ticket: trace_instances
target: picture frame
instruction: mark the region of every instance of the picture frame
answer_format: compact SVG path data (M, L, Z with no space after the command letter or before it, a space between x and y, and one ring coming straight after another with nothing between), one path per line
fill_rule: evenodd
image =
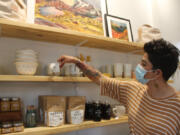
M128 19L118 17L106 14L104 15L105 19L106 35L107 37L119 39L131 42L133 42L133 37L131 25L130 20Z
M82 32L88 34L98 35L102 36L106 33L104 33L103 24L102 4L102 0L36 0L35 4L34 19L34 23L43 25L52 26L58 28L67 29Z

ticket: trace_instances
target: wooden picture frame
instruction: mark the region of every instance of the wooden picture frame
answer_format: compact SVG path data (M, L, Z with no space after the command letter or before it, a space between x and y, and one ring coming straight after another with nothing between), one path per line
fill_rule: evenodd
M115 38L131 42L133 42L133 36L132 31L131 24L129 19L126 19L110 15L106 14L105 15L105 20L106 32L106 36L113 38Z

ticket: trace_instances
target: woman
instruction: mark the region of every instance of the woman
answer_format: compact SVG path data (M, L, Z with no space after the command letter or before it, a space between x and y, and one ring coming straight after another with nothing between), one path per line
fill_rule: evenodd
M159 134L164 135L177 135L180 130L180 96L173 87L169 86L167 82L169 78L173 75L176 70L178 66L178 62L179 52L177 48L170 43L162 39L158 40L149 42L144 45L144 54L142 58L141 63L137 65L135 73L136 73L136 79L139 81L121 81L106 77L96 70L74 57L70 56L61 56L58 61L60 62L60 68L66 63L74 63L82 70L84 74L101 87L101 94L116 99L120 102L126 107L129 119L130 134L135 135L155 135Z

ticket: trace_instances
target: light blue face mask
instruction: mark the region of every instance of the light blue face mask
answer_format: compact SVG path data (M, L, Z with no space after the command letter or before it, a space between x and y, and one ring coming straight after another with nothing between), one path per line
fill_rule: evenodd
M144 76L145 76L147 72L152 72L153 70L148 71L143 68L139 63L136 67L135 73L136 77L136 78L140 83L145 84L149 82L150 80L154 80L154 78L152 79L145 79Z

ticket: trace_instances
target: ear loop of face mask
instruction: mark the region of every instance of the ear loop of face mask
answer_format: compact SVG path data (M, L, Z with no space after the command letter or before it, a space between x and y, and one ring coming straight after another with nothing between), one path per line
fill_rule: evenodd
M154 69L149 71L146 70L146 73L151 72L153 72L157 70L158 69ZM149 80L150 81L156 79L156 77L153 78L147 80ZM144 77L146 75L145 73Z

